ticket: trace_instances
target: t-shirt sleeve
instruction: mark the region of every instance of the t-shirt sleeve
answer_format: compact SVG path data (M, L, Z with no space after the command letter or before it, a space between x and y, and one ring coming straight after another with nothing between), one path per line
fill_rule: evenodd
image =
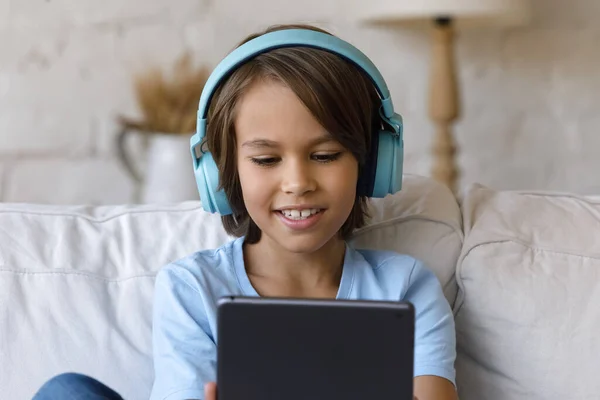
M454 319L451 308L444 295L439 281L432 271L423 266L421 262L417 261L410 276L408 289L403 300L411 302L415 308L415 345L414 376L432 375L445 378L455 384L456 335Z
M188 272L168 265L158 273L155 284L153 310L153 356L155 377L150 400L204 399L203 387L206 382L215 381L216 355L216 345L210 329L205 309L202 305L202 296L199 291L181 277Z

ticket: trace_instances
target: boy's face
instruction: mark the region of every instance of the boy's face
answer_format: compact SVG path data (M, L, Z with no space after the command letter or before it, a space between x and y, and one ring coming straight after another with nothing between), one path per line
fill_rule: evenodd
M290 89L278 82L263 80L250 87L239 102L235 122L237 145L237 162L244 201L248 212L263 234L261 241L266 240L288 251L295 253L308 253L316 251L332 240L338 240L337 233L348 217L354 205L358 175L358 162L352 154L331 137Z

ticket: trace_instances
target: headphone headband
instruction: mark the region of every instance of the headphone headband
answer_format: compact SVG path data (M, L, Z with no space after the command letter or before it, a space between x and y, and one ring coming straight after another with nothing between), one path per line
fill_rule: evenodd
M288 29L268 33L255 38L235 49L219 63L210 76L206 83L200 99L198 111L198 127L206 124L206 119L210 102L213 95L220 83L230 75L237 67L260 54L279 48L303 46L326 51L342 57L351 62L363 70L372 81L381 98L382 105L380 113L385 120L394 118L393 103L387 86L380 72L370 60L359 50L350 44L332 35L306 29ZM202 132L198 128L196 132Z

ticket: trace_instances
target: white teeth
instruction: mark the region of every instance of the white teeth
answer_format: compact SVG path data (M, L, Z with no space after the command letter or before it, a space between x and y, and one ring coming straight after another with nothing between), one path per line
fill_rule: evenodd
M292 209L294 210L287 209L289 210L281 210L282 214L291 219L301 220L309 217L314 214L318 213L321 210L317 209L308 209L300 210Z

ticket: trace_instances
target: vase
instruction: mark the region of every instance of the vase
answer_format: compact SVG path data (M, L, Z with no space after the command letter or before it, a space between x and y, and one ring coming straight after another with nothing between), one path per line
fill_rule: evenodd
M141 142L142 152L141 160L136 160L126 145L126 137L134 130L125 130L119 134L117 141L119 159L137 186L136 195L136 202L157 204L164 203L173 203L192 200L199 200L199 196L193 170L193 165L190 150L190 139L193 134L172 134L141 132L137 133L138 138L142 138Z

